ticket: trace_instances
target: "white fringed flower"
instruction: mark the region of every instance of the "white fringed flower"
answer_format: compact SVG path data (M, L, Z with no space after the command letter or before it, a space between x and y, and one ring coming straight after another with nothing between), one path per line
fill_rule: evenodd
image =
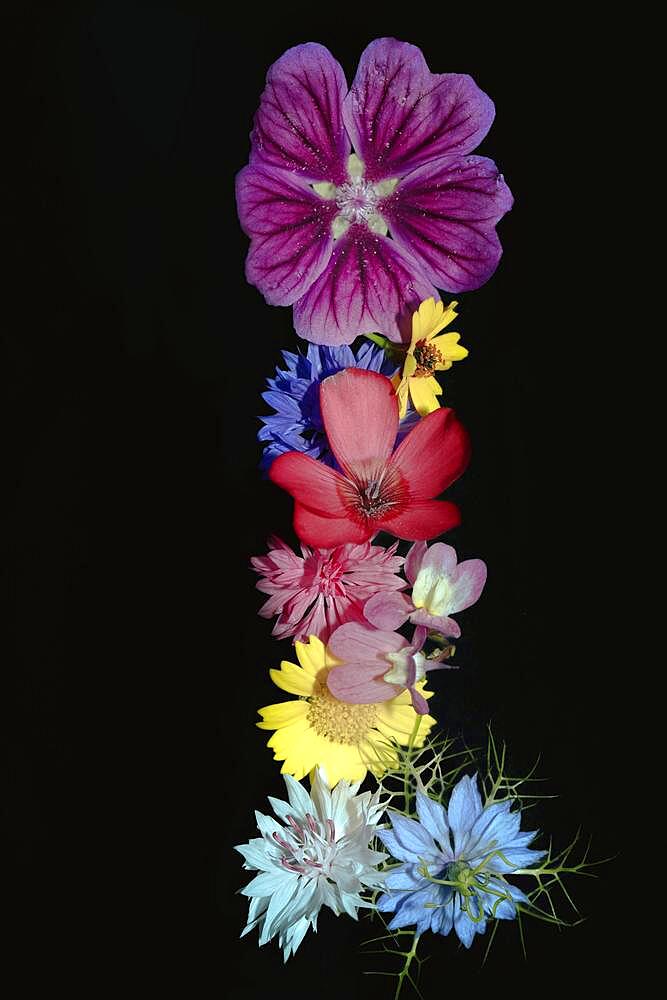
M262 836L236 848L244 857L244 868L260 872L241 892L250 898L248 921L242 936L258 926L260 947L277 935L286 960L297 950L309 927L316 929L319 910L326 905L337 915L344 912L356 919L358 907L370 905L360 894L363 890L383 887L383 875L374 867L388 855L368 848L385 807L379 803L379 792L357 794L360 785L339 781L333 791L329 789L324 771L317 768L310 793L290 775L284 775L289 802L269 797L273 811L281 822L256 811L257 825Z

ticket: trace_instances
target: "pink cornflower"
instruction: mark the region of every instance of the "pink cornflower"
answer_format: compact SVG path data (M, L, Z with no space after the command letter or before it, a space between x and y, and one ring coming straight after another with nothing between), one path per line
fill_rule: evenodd
M364 622L363 608L366 601L375 593L399 591L407 585L398 575L404 560L396 554L397 542L386 548L366 542L359 544L346 543L331 549L319 548L312 549L302 544L300 557L280 538L274 536L269 539L268 555L251 559L252 568L261 575L256 588L270 596L258 613L266 618L278 615L271 634L279 638L293 636L296 641L306 641L309 635L315 635L325 644L332 631L342 624L352 621Z

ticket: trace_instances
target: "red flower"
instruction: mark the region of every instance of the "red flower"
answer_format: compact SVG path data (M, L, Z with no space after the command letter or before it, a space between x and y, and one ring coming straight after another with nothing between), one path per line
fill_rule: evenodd
M397 397L389 378L371 371L349 368L322 381L320 392L321 413L328 440L343 474L301 453L292 451L277 458L270 467L269 478L295 497L294 529L302 541L314 547L331 547L348 542L362 543L381 529L405 540L428 540L461 523L459 510L453 503L433 499L459 477L468 463L470 450L467 433L450 408L440 408L424 417L393 452L399 422Z

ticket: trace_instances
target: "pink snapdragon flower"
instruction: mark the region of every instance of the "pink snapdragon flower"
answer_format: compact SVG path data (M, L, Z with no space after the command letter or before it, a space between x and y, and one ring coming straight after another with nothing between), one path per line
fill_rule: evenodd
M486 564L481 559L472 559L457 563L457 554L453 547L444 543L436 543L428 547L425 541L418 541L410 549L405 560L405 573L412 587L411 596L400 593L379 593L370 598L364 607L364 615L369 624L379 629L397 630L408 620L415 625L439 632L450 638L458 638L461 634L460 626L450 615L468 608L477 601L485 585L487 574Z
M422 716L428 713L428 705L422 690L426 672L437 669L450 669L451 665L441 663L441 658L427 659L422 650L428 635L428 629L419 625L415 630L411 642L396 632L378 629L356 622L350 622L336 629L329 640L328 649L341 663L327 674L327 687L337 700L355 704L370 704L388 701L406 689L410 694L414 711Z
M261 575L256 588L269 597L258 613L266 618L278 615L271 634L279 638L293 636L296 641L307 641L308 635L315 635L326 644L332 631L342 624L351 621L364 621L363 606L372 595L392 593L406 586L405 581L398 575L404 560L396 554L397 542L387 548L367 542L360 544L343 544L330 549L301 546L301 556L297 555L284 541L274 536L269 541L268 555L251 559L252 568Z

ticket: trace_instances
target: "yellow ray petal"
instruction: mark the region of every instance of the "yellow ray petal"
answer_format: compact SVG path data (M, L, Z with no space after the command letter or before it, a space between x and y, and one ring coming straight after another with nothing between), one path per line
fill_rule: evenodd
M295 642L295 649L299 662L303 668L311 677L315 678L324 667L339 665L340 662L330 653L324 644L318 637L311 635L307 643Z
M269 671L271 678L276 685L283 690L296 695L308 696L312 694L315 686L315 680L313 676L298 666L288 661L282 661L280 670L272 669Z
M432 342L432 344L446 360L455 361L461 360L468 356L468 350L458 343L460 336L458 333L451 332L437 337Z
M397 395L399 407L399 418L402 418L406 415L409 396L409 380L404 378L397 387Z
M438 401L430 384L430 379L426 378L414 378L410 380L410 394L414 407L422 417L438 409L439 405Z
M317 736L308 725L295 739L281 749L280 755L276 754L276 759L284 759L284 763L280 773L290 773L299 780L312 771L320 762L319 746Z
M440 307L433 317L432 322L428 328L423 324L421 325L427 340L431 343L435 336L451 322L457 315L455 308L457 302L452 302L446 309L442 302L438 303Z
M408 353L405 358L402 375L404 379L412 377L417 368L417 362L413 353Z
M367 769L360 756L358 748L354 746L332 744L333 751L327 757L324 766L330 786L333 787L339 780L343 779L352 782L362 781L366 775Z
M262 722L256 723L257 727L263 729L276 729L291 725L294 722L306 716L308 711L308 703L302 700L293 700L267 706L258 710L262 718Z

